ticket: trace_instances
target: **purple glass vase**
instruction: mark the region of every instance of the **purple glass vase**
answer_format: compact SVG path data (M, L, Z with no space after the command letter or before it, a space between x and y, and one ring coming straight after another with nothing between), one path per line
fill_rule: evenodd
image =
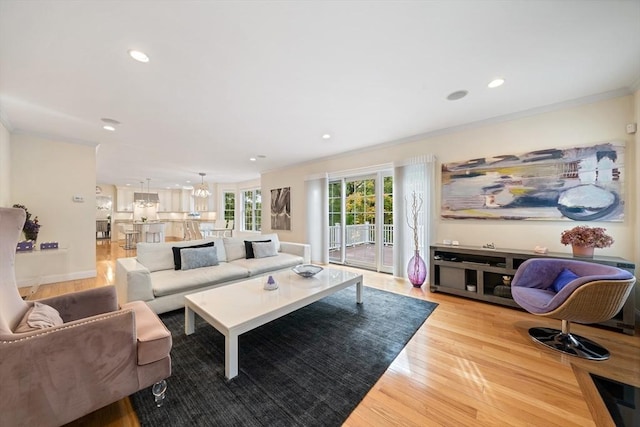
M410 260L408 264L407 270L408 280L412 283L414 287L420 287L424 282L426 278L426 266L424 260L420 257L419 251L415 251L414 256Z

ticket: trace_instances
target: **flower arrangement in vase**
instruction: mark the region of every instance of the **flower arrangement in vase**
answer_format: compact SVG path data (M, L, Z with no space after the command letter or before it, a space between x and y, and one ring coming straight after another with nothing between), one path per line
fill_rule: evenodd
M408 227L413 231L414 249L414 254L408 263L407 272L408 278L414 287L420 287L424 282L426 278L426 265L419 252L419 232L418 223L419 215L423 205L423 200L421 196L416 195L415 190L412 194L412 199L410 209L411 218L409 218L409 213L407 213L407 221Z
M24 205L18 204L14 204L12 208L19 208L24 210L26 214L26 219L23 228L23 232L25 236L26 240L32 240L34 243L37 239L40 227L37 215L32 221L31 217L32 215Z
M563 231L561 235L561 243L565 245L572 245L573 253L574 256L583 257L593 257L594 248L603 248L611 246L614 242L614 239L605 232L606 228L583 226L577 226L571 229Z

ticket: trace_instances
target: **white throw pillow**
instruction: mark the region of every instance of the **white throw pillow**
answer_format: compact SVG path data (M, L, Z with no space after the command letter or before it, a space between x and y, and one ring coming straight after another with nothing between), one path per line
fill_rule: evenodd
M19 323L14 332L21 333L62 325L63 321L57 310L50 306L37 302L35 302L33 307L30 308Z
M259 236L253 239L254 240L270 240L275 243L276 251L280 252L280 242L278 236L279 235L275 233L271 233L269 234L262 234ZM246 239L249 240L253 240L251 239Z
M255 258L262 258L275 256L277 255L276 244L275 242L270 241L268 242L253 242L252 245Z
M243 240L236 238L224 238L224 243L227 260L229 262L239 259L243 259L246 258L245 246Z

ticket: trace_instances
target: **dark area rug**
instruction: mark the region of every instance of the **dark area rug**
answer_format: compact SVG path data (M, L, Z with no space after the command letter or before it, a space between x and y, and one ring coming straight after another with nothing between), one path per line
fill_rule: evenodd
M160 316L173 335L172 362L172 375L168 380L167 398L161 408L156 408L149 388L130 397L142 426L338 426L343 423L438 304L364 287L364 305L355 304L355 287L351 287L244 334L239 337L239 375L231 381L224 380L224 337L196 315L196 332L188 337L184 333L184 310L178 310Z

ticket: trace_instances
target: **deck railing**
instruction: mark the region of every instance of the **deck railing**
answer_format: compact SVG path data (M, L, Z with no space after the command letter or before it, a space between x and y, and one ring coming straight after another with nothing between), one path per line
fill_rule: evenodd
M359 224L357 225L347 225L345 229L345 239L346 247L350 247L365 244L372 244L376 243L376 224ZM342 229L340 225L329 226L329 250L336 250L341 248ZM383 227L382 233L383 245L388 246L393 246L393 225L385 224Z

